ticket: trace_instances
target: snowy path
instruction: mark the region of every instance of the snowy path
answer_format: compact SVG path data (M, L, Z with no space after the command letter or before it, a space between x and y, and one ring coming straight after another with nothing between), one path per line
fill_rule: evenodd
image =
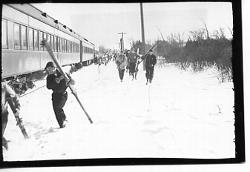
M138 75L138 80L132 81L126 72L123 84L119 80L115 64L111 63L106 66L102 65L99 69L95 64L84 68L72 75L76 82L76 87L79 97L94 123L90 124L88 120L73 96L68 90L69 97L64 109L69 122L65 129L58 129L51 102L51 92L45 87L20 99L22 107L21 111L26 127L31 138L25 141L19 130L15 125L14 116L10 114L5 136L12 141L9 144L10 150L4 153L4 160L9 161L60 159L116 158L151 157L176 158L234 158L234 119L233 108L234 102L233 83L227 83L219 84L212 70L196 74L191 72L181 71L169 63L165 68L156 67L153 84L146 86L144 72L140 69ZM44 80L40 84L45 84Z

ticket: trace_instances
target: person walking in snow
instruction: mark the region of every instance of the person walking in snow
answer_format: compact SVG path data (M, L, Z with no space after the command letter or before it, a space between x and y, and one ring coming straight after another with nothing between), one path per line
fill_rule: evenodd
M154 72L154 67L157 61L156 57L153 53L152 49L150 50L149 51L149 55L148 53L145 57L145 63L146 73L145 75L147 80L146 84L148 84L148 82L151 83L153 78Z
M18 125L18 122L21 122L21 118L19 117L20 105L19 100L16 94L9 85L4 82L1 83L2 92L2 96L1 100L2 110L1 116L2 120L2 145L7 151L8 149L8 142L4 136L4 134L8 121L8 113L9 115L8 108L8 104L6 103L10 103L14 105L13 111L14 115L19 121L17 121L17 123Z
M63 76L59 71L60 70L56 69L53 63L54 62L48 62L46 65L45 69L48 74L47 79L47 84L46 84L48 89L52 89L53 93L52 94L52 103L54 112L58 123L60 127L60 128L64 128L66 125L66 116L64 112L63 108L67 100L68 96L66 89L67 89L69 83L70 84L74 84L74 82L68 74L68 76L70 80L68 83Z
M128 54L128 61L129 71L129 75L132 75L133 79L136 79L136 74L135 76L136 72L136 64L138 61L139 55L138 55L133 51L135 50L131 50Z
M117 56L116 60L117 68L118 68L119 76L121 83L123 80L124 74L127 63L127 58L123 52L122 52Z

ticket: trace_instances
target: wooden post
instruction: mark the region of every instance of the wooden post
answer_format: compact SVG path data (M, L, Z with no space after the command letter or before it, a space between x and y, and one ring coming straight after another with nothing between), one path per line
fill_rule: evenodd
M144 26L143 11L143 5L144 4L140 3L140 7L141 21L141 27L142 41L142 55L145 55L145 41ZM143 63L143 70L145 70L145 60Z

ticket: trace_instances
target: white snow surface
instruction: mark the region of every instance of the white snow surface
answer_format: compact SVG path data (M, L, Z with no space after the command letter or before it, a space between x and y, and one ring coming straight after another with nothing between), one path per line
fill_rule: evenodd
M20 98L21 108L20 112L30 139L25 140L15 122L14 115L10 111L8 125L6 129L5 136L9 141L9 151L3 150L3 157L5 161L49 160L72 159L113 158L203 158L215 159L235 157L234 128L234 94L232 82L221 83L216 79L217 72L213 69L208 69L203 72L195 73L178 69L174 64L168 64L164 66L156 66L152 84L146 85L145 72L140 68L138 73L137 80L133 80L126 72L123 83L119 81L118 72L114 63L110 62L107 66L90 65L71 75L76 82L75 87L82 103L94 123L90 123L74 97L68 89L68 99L64 108L68 123L65 129L59 129L52 107L51 95L52 91L45 87ZM46 84L44 80L36 83L38 87Z

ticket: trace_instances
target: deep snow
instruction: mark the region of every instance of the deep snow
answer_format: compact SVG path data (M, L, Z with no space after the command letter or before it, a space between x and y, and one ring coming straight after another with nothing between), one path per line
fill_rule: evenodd
M84 68L72 75L76 82L75 87L79 97L94 123L91 125L72 94L68 91L69 95L68 100L64 108L68 121L67 127L59 130L52 107L51 98L51 91L44 87L19 99L22 105L21 112L27 131L31 138L25 141L19 129L15 124L15 119L10 112L9 121L5 135L7 139L11 140L8 151L3 151L4 161L42 160L59 159L117 158L152 157L177 158L235 158L234 131L234 116L233 109L234 101L233 82L219 83L216 77L216 72L213 68L197 74L190 71L182 71L172 64L168 64L163 67L157 66L152 84L146 85L145 75L141 68L138 72L138 80L132 81L126 72L124 82L120 82L115 64L111 62L107 66L101 65L100 67L93 65ZM44 85L46 80L37 83L37 87Z

